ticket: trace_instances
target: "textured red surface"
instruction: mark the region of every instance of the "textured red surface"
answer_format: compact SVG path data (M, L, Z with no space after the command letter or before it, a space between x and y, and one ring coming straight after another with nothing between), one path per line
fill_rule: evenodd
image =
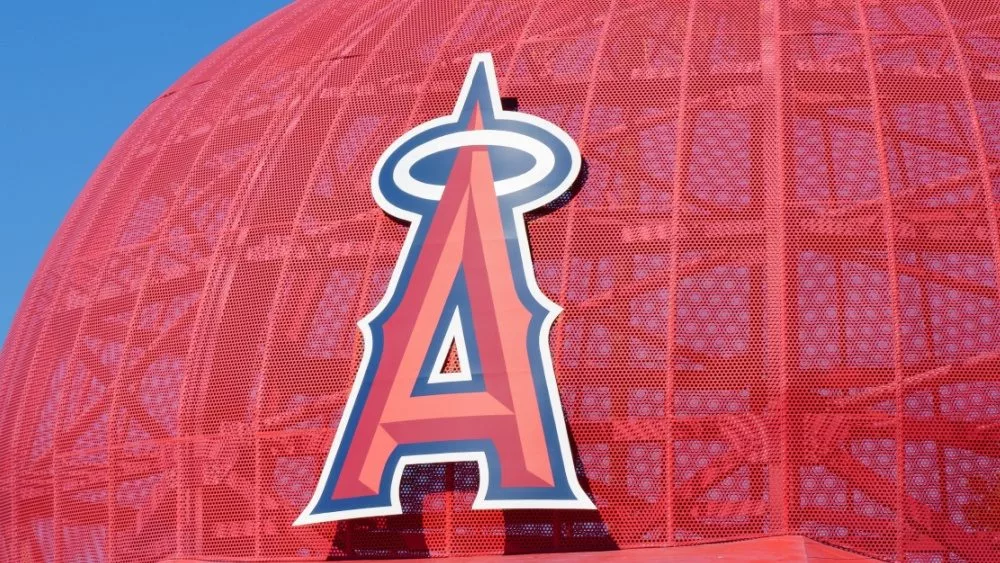
M520 555L464 556L448 558L448 563L663 563L667 562L684 563L773 563L777 561L788 563L835 563L869 563L877 561L848 551L832 547L798 536L771 536L762 538L721 543L613 551L520 554ZM198 563L198 559L169 558L168 563ZM412 560L407 559L384 560L390 563L401 563Z
M664 546L796 533L879 558L918 562L1000 560L1000 332L997 201L1000 196L1000 6L988 0L589 1L299 1L223 46L155 101L116 145L74 205L35 276L4 349L0 393L0 559L40 561L153 561L169 557L218 559L434 556ZM404 516L290 528L313 489L361 353L356 321L379 300L406 229L376 208L368 189L374 160L395 137L422 121L450 112L472 52L493 52L503 96L566 129L582 147L587 179L567 205L528 222L540 287L565 310L552 330L552 350L578 471L599 512L469 511L479 477L469 464L410 468L403 481Z

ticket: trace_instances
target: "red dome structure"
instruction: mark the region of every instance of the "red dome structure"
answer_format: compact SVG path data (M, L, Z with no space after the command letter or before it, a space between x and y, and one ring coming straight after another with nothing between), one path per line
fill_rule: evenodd
M0 558L10 561L310 560L496 554L675 546L794 534L884 560L971 562L1000 561L1000 235L1000 7L966 0L598 1L300 0L234 38L158 97L113 148L75 203L37 270L3 350L0 382ZM403 514L292 526L313 494L365 349L357 324L382 299L409 227L378 209L369 186L376 161L391 143L423 122L450 114L474 52L491 52L505 107L545 119L566 131L579 147L584 169L571 197L527 219L527 235L538 286L561 310L548 340L576 474L596 510L471 510L481 478L474 462L407 466L399 489Z

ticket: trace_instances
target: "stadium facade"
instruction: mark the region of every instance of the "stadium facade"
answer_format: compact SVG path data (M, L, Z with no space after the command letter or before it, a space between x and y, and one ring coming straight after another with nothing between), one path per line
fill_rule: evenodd
M4 561L320 560L458 556L672 547L794 535L881 560L970 562L1000 561L1000 80L1000 6L964 0L597 1L299 0L257 24L209 56L152 103L112 149L69 212L29 287L0 358L0 554Z

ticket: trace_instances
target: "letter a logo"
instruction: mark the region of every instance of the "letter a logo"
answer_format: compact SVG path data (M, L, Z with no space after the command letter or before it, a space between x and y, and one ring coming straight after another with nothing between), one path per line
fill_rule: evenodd
M358 323L365 341L364 354L315 493L295 524L304 524L402 513L398 492L405 465L471 461L478 463L481 483L473 509L594 509L576 477L548 346L549 329L560 309L539 290L534 276L525 227L525 213L545 205L564 193L578 175L581 160L577 146L563 130L540 118L502 110L491 55L476 54L451 115L423 123L391 144L375 165L372 177L373 196L384 212L411 224L385 296L375 309Z

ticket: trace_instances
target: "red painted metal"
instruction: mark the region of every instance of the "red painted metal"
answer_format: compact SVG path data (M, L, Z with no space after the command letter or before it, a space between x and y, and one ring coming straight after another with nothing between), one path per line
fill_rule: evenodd
M682 546L795 533L886 561L1000 561L1000 238L996 207L1000 189L1000 6L967 0L567 1L301 1L273 15L219 49L158 98L124 135L84 189L39 267L4 348L0 371L0 559L17 561L304 560L479 555ZM551 347L578 472L598 511L470 511L479 477L469 463L407 469L402 516L291 528L313 490L362 351L356 323L380 298L407 228L378 210L367 184L376 158L390 142L422 121L449 113L473 52L493 52L502 96L567 130L582 148L586 178L567 204L529 219L528 231L540 287L564 309L552 331Z
M841 562L874 563L878 560L835 548L798 536L772 536L764 538L729 542L720 544L674 546L676 547L618 551L576 552L510 555L478 556L461 556L448 559L449 563L641 563L647 562L714 563L771 563L778 561L789 563L802 562L828 563ZM199 559L170 558L163 563L199 563ZM387 563L403 563L409 559L383 560Z

